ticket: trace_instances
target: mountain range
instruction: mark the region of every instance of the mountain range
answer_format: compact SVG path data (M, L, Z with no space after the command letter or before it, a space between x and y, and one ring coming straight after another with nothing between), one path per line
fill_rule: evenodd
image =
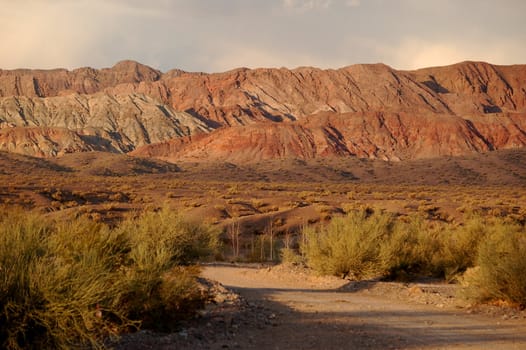
M161 159L171 162L187 161L194 162L226 161L233 163L246 163L277 159L314 159L328 157L354 157L398 161L473 154L503 149L516 149L526 146L526 65L499 66L481 62L464 62L449 66L428 68L410 71L397 70L382 64L364 64L325 70L309 67L290 69L237 69L221 73L208 74L172 70L164 73L134 61L121 61L111 68L97 69L90 68L43 70L0 70L0 150L39 157L55 157L70 153L100 151Z

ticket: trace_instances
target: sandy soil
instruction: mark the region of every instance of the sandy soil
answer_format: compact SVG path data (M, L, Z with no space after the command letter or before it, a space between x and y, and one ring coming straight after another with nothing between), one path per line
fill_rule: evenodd
M204 271L204 275L236 290L250 303L260 303L271 311L275 318L271 328L255 329L244 326L237 329L236 340L239 348L266 349L378 349L522 349L526 348L526 321L524 314L512 312L509 316L503 310L485 315L474 311L452 296L453 285L427 283L409 284L376 282L354 283L333 278L311 276L304 271L277 267L270 269L240 268L225 266L209 266Z
M211 265L204 268L203 277L220 283L211 284L216 294L216 302L203 311L200 318L189 323L179 333L164 335L142 332L122 341L118 349L358 349L526 349L526 312L501 306L472 307L455 296L457 287L439 282L400 283L375 281L355 282L329 277L314 276L304 269L286 266L265 267L254 265L237 266L231 265Z

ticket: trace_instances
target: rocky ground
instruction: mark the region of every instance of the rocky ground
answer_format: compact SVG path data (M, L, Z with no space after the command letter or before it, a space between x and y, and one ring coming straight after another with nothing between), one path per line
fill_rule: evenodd
M494 305L474 306L456 297L458 286L435 281L422 281L411 283L385 282L376 281L354 282L336 278L315 276L302 268L283 266L270 267L222 265L204 267L204 282L216 297L200 314L198 318L187 323L175 334L161 334L145 331L123 337L116 348L121 349L406 349L521 349L526 347L526 312L507 305Z
M204 279L200 282L207 286L210 292L214 297L204 310L199 312L196 319L184 323L179 332L170 334L163 334L145 330L122 337L115 348L120 349L217 349L243 348L242 343L256 341L250 335L240 343L238 337L240 329L265 330L278 326L277 314L263 301L248 300L232 290L213 280Z

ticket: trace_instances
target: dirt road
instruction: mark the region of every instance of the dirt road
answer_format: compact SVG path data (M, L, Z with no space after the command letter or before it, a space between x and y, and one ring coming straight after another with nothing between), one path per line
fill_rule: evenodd
M235 290L248 302L250 314L225 321L226 332L232 335L229 342L214 344L209 348L272 349L526 349L526 319L523 313L493 313L486 315L467 308L451 295L451 286L436 284L405 285L400 283L368 282L355 283L334 278L312 276L300 269L239 267L231 266L208 266L203 271L204 277L217 281ZM248 317L262 321L255 324Z

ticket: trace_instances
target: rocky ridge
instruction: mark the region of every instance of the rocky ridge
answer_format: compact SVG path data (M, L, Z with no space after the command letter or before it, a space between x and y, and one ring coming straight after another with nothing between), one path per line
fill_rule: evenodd
M121 84L128 83L151 82L159 80L162 75L161 72L133 61L127 60L118 63L111 68L96 69L88 67L80 68L70 71L64 69L42 70L19 69L13 70L0 70L0 96L50 97L75 93L82 94L90 94L102 91L105 88Z
M43 71L37 70L0 71L0 126L65 128L74 132L87 144L81 151L92 149L114 152L124 152L169 160L226 160L236 162L280 158L311 158L333 156L354 156L368 158L399 160L466 154L500 149L519 148L526 145L526 65L498 66L480 62L465 62L450 66L429 68L412 71L400 71L382 64L355 65L333 70L324 70L308 67L293 69L239 69L217 74L193 73L175 70L164 73L132 61L123 61L111 68ZM53 151L35 150L36 155L51 156L79 150L62 148ZM23 153L10 140L12 146L0 148ZM27 144L27 140L23 138L18 143Z
M292 123L258 123L221 129L209 134L204 134L197 137L184 137L141 147L129 154L138 156L158 158L170 162L183 161L203 161L211 159L219 159L234 163L247 163L279 158L311 159L330 156L346 156L397 161L401 160L463 155L490 151L501 148L508 149L521 147L526 144L526 115L484 116L476 116L465 118L443 114L427 114L416 117L409 113L393 113L375 112L338 114L326 112L307 117L303 120Z
M76 93L68 95L43 98L39 97L13 96L0 98L0 149L24 154L42 156L54 156L66 153L96 150L118 153L126 153L140 146L158 142L173 138L211 130L205 123L184 112L179 112L144 95L131 94L125 95L111 95L101 92L89 95L80 95ZM68 130L63 132L51 148L37 141L49 138L49 128ZM66 144L77 144L73 148L64 147ZM60 135L55 131L55 137ZM28 129L23 133L22 128Z

